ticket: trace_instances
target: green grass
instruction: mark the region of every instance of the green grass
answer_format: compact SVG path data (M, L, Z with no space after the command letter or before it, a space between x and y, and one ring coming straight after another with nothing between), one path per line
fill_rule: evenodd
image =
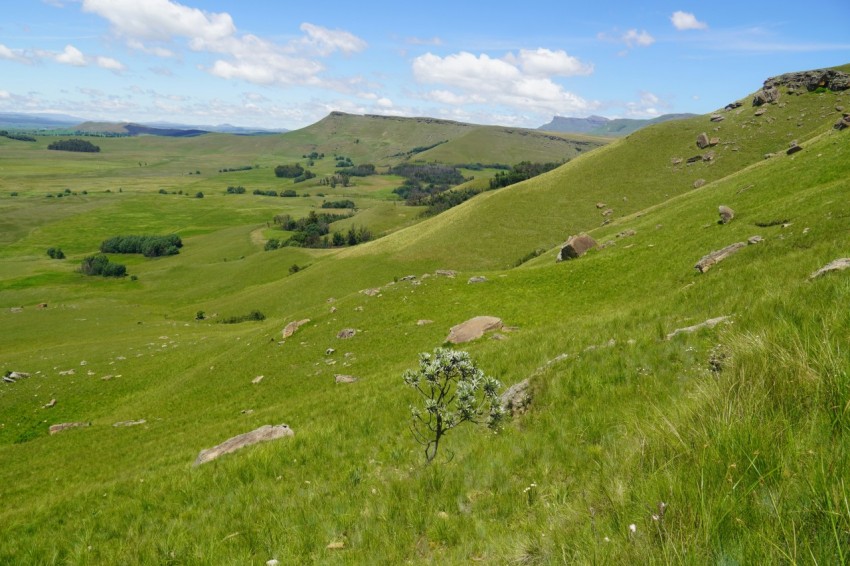
M387 186L357 186L357 217L390 233L377 241L345 250L261 249L271 214L319 206L322 197L279 199L211 193L204 199L155 194L159 181L136 179L138 190L48 200L38 194L64 166L47 164L27 195L0 198L9 228L0 257L0 369L30 371L33 377L0 388L0 562L16 564L263 563L273 557L284 563L844 563L850 550L848 366L850 280L844 272L809 281L809 273L850 251L847 134L830 129L835 116L824 112L848 97L829 93L789 97L767 111L776 121L755 127L750 106L715 126L704 117L644 129L531 181L481 195L434 218L412 224L414 210L377 198ZM421 353L442 344L451 325L480 314L499 316L514 330L464 346L482 369L508 385L530 377L534 394L531 410L496 435L463 426L447 434L436 462L428 467L407 429L407 406L416 400L400 378ZM110 234L179 232L185 245L177 257L126 260L137 281L92 279L74 273L72 264ZM244 450L196 468L191 465L200 450L258 426L284 422L295 430L295 437ZM688 156L697 133L711 126L739 145L718 148L715 162L673 167L670 157ZM615 243L575 261L555 263L556 244L578 230ZM765 238L701 275L692 267L703 254L757 234ZM670 332L724 314L732 323L664 340ZM805 151L764 160L762 154L782 147L790 127ZM257 309L268 317L228 326L215 321ZM50 423L88 421L92 426L49 436ZM208 163L220 160L210 147L191 149L192 140L178 140ZM1 182L24 185L36 167L29 165ZM293 337L280 344L284 324L310 318ZM732 224L717 225L720 203L737 211ZM43 251L50 245L63 247L69 260L50 261ZM601 227L599 200L615 209L613 222ZM539 246L550 251L512 269L518 259ZM440 268L458 268L458 277L423 276ZM336 385L337 372L358 376L355 384ZM145 418L138 427L115 428L112 423ZM335 337L343 327L359 330L350 340ZM779 218L791 221L788 227L755 225ZM381 295L370 297L357 291L380 285ZM487 282L468 285L469 276L484 274ZM290 276L292 263L310 266ZM415 273L420 284L399 279ZM194 321L198 309L212 318ZM693 190L694 177L709 183Z

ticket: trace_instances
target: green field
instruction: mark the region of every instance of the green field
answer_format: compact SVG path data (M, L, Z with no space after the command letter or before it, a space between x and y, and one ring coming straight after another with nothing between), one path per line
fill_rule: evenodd
M850 255L850 133L832 128L850 94L827 91L783 96L758 117L748 95L718 123L705 116L655 125L604 146L592 138L539 136L433 120L357 117L335 113L312 127L278 136L206 135L194 138L95 138L100 154L47 151L48 136L33 144L0 138L0 369L32 374L0 389L0 564L266 564L516 563L842 564L850 560L850 320L850 274L846 271L809 279L820 266ZM450 327L476 315L498 316L511 328L460 346L505 387L529 378L533 395L528 413L513 416L498 434L469 425L451 431L431 465L407 428L414 395L400 377L424 353L444 344ZM568 160L563 166L526 182L487 192L432 218L392 197L398 176L357 177L352 187L318 185L318 178L334 171L333 153L382 167L409 160L486 164ZM357 214L330 226L369 225L378 239L338 249L263 248L267 239L286 235L272 225L275 214L307 215L325 200L354 199ZM185 245L176 256L113 255L133 276L117 279L84 276L75 270L110 235L179 233ZM195 468L198 452L267 423L292 427L294 437L256 445ZM296 184L273 176L275 165L300 161L313 150L327 155L315 164L317 179ZM560 242L583 231L603 244L579 259L555 263ZM757 235L762 237L703 274L693 268L702 255ZM723 316L727 322L667 339L672 331ZM298 197L253 196L250 190L295 188ZM230 325L219 321L255 310L266 319ZM67 421L91 425L50 435L49 426ZM286 323L309 319L291 338L281 340ZM694 143L701 131L720 140L702 151ZM735 210L731 224L718 224L720 204ZM61 247L68 259L49 259L46 248ZM229 185L244 185L247 194L224 194ZM336 374L354 375L356 383L336 384ZM218 173L221 168L257 165L249 171ZM358 330L351 339L336 337L346 327ZM480 183L495 171L471 171ZM792 139L804 150L785 155ZM712 151L712 160L686 160ZM398 156L440 142L424 152Z

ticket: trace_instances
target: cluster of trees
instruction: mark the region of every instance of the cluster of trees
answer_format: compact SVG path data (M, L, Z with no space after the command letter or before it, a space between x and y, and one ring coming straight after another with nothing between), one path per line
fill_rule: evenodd
M53 247L49 247L46 252L49 257L53 259L65 259L65 255L63 251L59 248Z
M417 146L406 152L402 152L392 155L391 157L409 157L416 154L421 153L438 146L449 141L450 140L443 140L427 146Z
M16 133L11 133L5 130L0 130L0 136L10 139L19 141L34 142L36 141L36 138L28 135Z
M226 190L226 194L243 194L247 191L246 190L243 186L228 186Z
M332 201L326 201L322 203L321 208L328 209L355 209L355 204L352 200L346 199L342 200Z
M276 177L281 178L295 178L300 176L304 174L305 170L300 164L296 163L295 164L283 165L279 165L275 167L274 172Z
M354 165L353 161L349 157L341 156L335 156L336 162L336 167L339 168L353 167Z
M438 214L448 209L458 205L484 191L479 187L467 187L460 189L446 191L424 197L420 204L424 205L428 207L422 214L424 216L430 216Z
M324 177L320 179L319 184L328 186L334 190L338 185L342 185L343 187L347 187L351 186L350 175L345 174L337 172L336 174Z
M126 274L126 265L110 262L109 258L102 254L85 257L81 263L79 271L86 275L99 275L105 277L124 277Z
M251 170L259 166L247 165L245 166L241 166L229 168L223 168L218 170L219 173L232 172Z
M155 257L178 254L180 249L183 245L180 237L175 234L160 236L143 235L115 236L106 240L101 243L100 250L103 253L118 253L131 254L140 253L147 257Z
M227 324L235 324L248 321L261 321L265 319L265 315L261 311L257 310L253 310L249 313L244 315L232 316L220 319L218 323Z
M56 150L80 152L100 152L100 147L88 141L79 139L69 139L67 140L59 140L48 145L48 149L52 150Z
M297 192L293 189L288 189L278 192L274 190L264 190L256 189L251 193L255 195L278 197L297 197Z
M315 151L314 151L309 154L306 154L302 156L303 158L312 160L323 159L325 157L324 153L319 153Z
M376 174L376 167L372 164L361 164L363 165L352 166L341 168L335 172L340 175L345 175L349 177L364 177Z
M294 232L288 240L271 239L266 243L265 250L271 250L286 246L321 248L351 246L371 240L373 235L370 230L364 226L357 227L353 226L345 233L338 231L330 234L330 224L336 221L349 216L311 211L307 217L294 219L289 215L276 215L273 222L283 230Z
M413 164L407 163L390 168L389 173L401 176L405 178L404 184L393 191L406 201L407 205L419 205L428 197L447 190L452 186L462 183L466 180L457 167L439 164Z
M495 189L511 185L531 178L551 170L561 165L563 163L533 163L528 161L524 161L513 166L507 171L497 173L490 181L490 188Z

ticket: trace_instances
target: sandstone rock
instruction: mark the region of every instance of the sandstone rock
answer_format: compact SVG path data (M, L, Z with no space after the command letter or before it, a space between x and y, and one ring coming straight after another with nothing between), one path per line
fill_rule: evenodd
M47 409L48 408L52 408L56 405L57 401L55 398L52 398L48 403L43 406L43 408Z
M9 371L5 373L5 377L11 379L13 383L19 379L29 378L31 374L26 372L14 371Z
M674 165L678 165L682 163L683 162L683 158L677 157L673 157L675 158L671 158L671 164Z
M381 292L381 288L368 288L370 289L365 289L360 291L360 293L369 296L376 296Z
M66 423L54 424L49 427L49 434L53 435L73 428L87 427L91 424L87 422L68 422Z
M453 278L457 275L457 271L451 270L440 269L435 271L435 274L439 276L445 276L443 277Z
M340 374L335 374L335 382L338 384L347 384L357 382L358 378L350 375Z
M466 343L479 338L489 331L498 330L502 328L503 324L502 320L496 317L490 316L478 316L452 327L445 341L454 344Z
M720 138L718 137L711 137L709 141L709 145L713 147L714 146L718 145L720 142Z
M138 426L146 423L146 419L141 419L137 420L133 420L116 422L111 426L118 428L123 427L127 427Z
M756 116L760 116L766 113L767 109L765 108L761 108L755 112L754 115Z
M710 139L708 135L704 132L698 135L696 140L696 144L699 149L703 149L707 148L710 144Z
M603 217L607 217L612 215L614 211L610 208L608 208L601 213Z
M278 425L265 425L253 431L233 437L222 443L209 449L201 450L193 465L196 466L209 462L225 454L231 453L244 447L259 443L286 437L290 437L294 435L294 431L285 424Z
M416 324L419 326L423 326L426 325L431 324L435 321L432 320L426 319L419 319Z
M693 188L696 189L701 187L706 184L706 180L702 178L698 179L693 182Z
M257 385L255 384L259 384L264 378L264 375L259 375L252 379L251 383Z
M356 329L350 328L346 328L339 331L336 338L343 339L347 339L351 338L356 335L357 332Z
M714 160L715 156L716 155L714 151L709 151L702 155L702 161L706 162L710 162Z
M10 310L10 312L15 313L19 313L23 312L23 307L11 307Z
M468 284L481 283L486 282L488 279L484 276L474 276L470 278L469 277Z
M330 347L326 349L325 355L328 356L333 355L331 354L335 353L335 349Z
M843 116L842 118L836 121L833 127L839 131L850 127L850 116Z
M597 246L597 242L589 235L583 233L571 236L562 246L556 261L560 261L578 258L582 256L589 250Z
M48 303L39 303L37 306L38 309L44 309L48 308Z
M738 108L742 106L742 103L739 101L735 101L735 102L728 104L725 106L725 110L730 110Z
M728 316L722 316L706 320L701 323L691 326L677 329L667 335L665 339L669 340L679 334L686 333L692 333L703 328L711 328L721 323L727 322L731 317Z
M304 319L297 321L292 321L286 325L282 332L282 337L284 340L290 337L302 326L310 321L310 319Z
M416 275L408 275L401 278L400 281L412 281L418 278L417 277Z
M798 90L805 89L810 92L820 88L825 88L834 91L840 91L850 88L850 75L844 72L831 69L814 69L816 70L788 73L775 77L768 78L764 83L765 87L785 86L792 90Z
M718 207L718 212L720 216L719 224L727 224L732 221L735 215L734 210L727 206L723 205Z
M720 122L724 120L725 116L718 114L712 114L710 118L711 123L712 122Z
M760 106L764 104L778 102L780 94L778 89L773 86L766 86L756 93L752 102L753 106Z
M345 548L345 542L343 541L333 541L326 546L326 549L333 550L340 550Z
M738 242L720 249L722 250L713 251L701 258L694 267L701 273L707 272L711 267L735 253L748 244L742 242Z
M796 140L790 143L789 147L786 151L786 155L791 155L800 151L804 148L798 144Z
M602 209L606 208L607 205L605 203L601 202L597 202L595 206L596 206L597 209Z
M755 235L748 238L747 243L749 245L754 245L762 242L763 238L759 235Z
M521 414L527 411L532 399L529 379L526 379L513 385L503 392L500 398L503 407L508 414L513 415Z
M809 278L811 280L830 272L839 271L850 268L850 258L841 258L833 261L811 274Z
M621 238L634 236L637 232L633 229L628 229L621 232L616 235L616 238Z

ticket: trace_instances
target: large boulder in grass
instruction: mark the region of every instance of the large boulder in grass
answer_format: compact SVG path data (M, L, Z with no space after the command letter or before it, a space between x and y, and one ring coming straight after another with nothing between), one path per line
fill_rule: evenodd
M253 431L233 437L218 445L200 452L193 465L197 466L215 459L225 454L231 453L244 447L263 442L294 436L294 431L286 424L278 425L265 425Z
M487 332L500 329L504 326L501 319L493 316L478 316L452 327L445 342L456 344L466 343L479 338Z
M718 212L720 217L719 224L727 224L732 221L735 215L734 210L727 206L723 205L718 207Z
M814 279L820 277L825 274L836 271L841 271L850 268L850 258L841 258L833 261L811 274L809 279Z
M712 267L721 261L732 255L741 249L747 246L748 244L744 242L738 242L725 247L720 250L713 251L701 258L694 267L701 273L705 273Z
M587 234L572 235L562 246L556 261L560 261L577 258L582 256L589 250L597 246L596 240Z
M508 414L513 415L521 414L527 411L532 399L532 394L530 384L530 379L526 379L511 386L501 394L500 399L503 407Z
M290 337L302 326L310 321L310 319L301 319L303 320L293 321L286 325L282 332L282 337L284 340Z

